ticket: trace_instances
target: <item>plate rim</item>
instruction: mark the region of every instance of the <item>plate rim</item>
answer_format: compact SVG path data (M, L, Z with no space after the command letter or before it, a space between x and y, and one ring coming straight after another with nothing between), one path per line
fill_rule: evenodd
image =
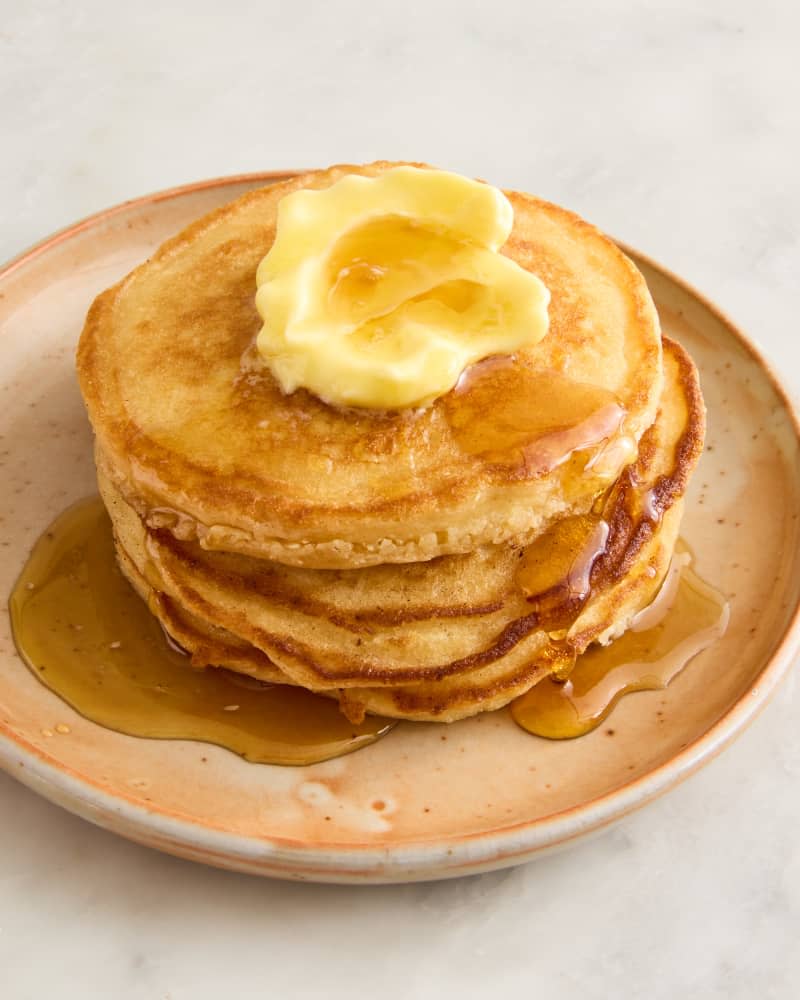
M800 648L800 603L798 599L773 652L748 690L707 730L664 763L584 804L488 831L410 839L394 845L345 841L322 848L294 838L249 836L211 827L175 814L157 811L123 792L109 793L87 776L58 764L0 719L0 768L38 793L71 812L134 841L212 865L274 877L343 882L393 882L451 877L517 864L614 823L685 780L729 745L765 709ZM120 214L207 190L288 179L303 172L289 169L233 174L182 184L129 199L89 215L43 238L0 267L0 282L53 249ZM614 240L623 252L655 271L705 308L732 336L763 372L788 416L795 439L800 443L800 411L763 352L720 308L680 276L622 241Z

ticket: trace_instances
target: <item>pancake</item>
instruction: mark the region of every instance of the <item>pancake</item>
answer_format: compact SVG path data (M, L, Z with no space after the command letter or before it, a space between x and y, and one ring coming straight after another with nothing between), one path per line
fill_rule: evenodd
M105 452L98 452L99 482L113 522L121 564L167 629L192 655L192 661L229 667L262 679L290 681L338 698L348 715L356 720L365 711L406 719L449 721L503 705L552 671L565 672L589 644L622 633L633 616L649 602L668 565L678 533L683 494L703 444L704 410L694 365L677 343L664 341L664 385L656 420L641 438L637 458L597 500L588 519L571 514L526 547L517 541L480 547L468 554L443 556L427 562L343 570L304 569L236 554L209 552L195 541L178 539L167 529L149 527L114 484ZM590 545L595 525L605 526L601 545ZM585 576L587 587L576 587L576 574Z
M515 212L514 230L502 251L546 282L551 294L550 331L539 344L510 360L490 359L469 369L455 389L426 409L383 413L333 408L302 389L285 396L253 348L261 322L254 305L256 267L274 240L277 202L300 187L325 188L349 172L373 176L395 164L378 163L365 167L339 166L254 191L199 221L159 249L151 259L94 302L77 351L79 378L107 478L150 528L213 551L245 554L262 560L315 569L352 569L390 563L414 563L510 541L523 546L564 516L587 513L597 495L611 486L654 420L663 382L659 324L646 284L632 263L601 232L565 210L525 194L507 193Z
M393 687L327 688L311 689L320 695L337 699L344 714L357 725L367 713L408 721L449 723L483 712L501 708L551 674L568 675L581 644L589 645L589 636L600 637L596 623L591 632L584 629L577 644L541 642L524 656L491 663L452 676ZM163 594L151 594L150 607L165 629L189 653L193 667L226 668L266 683L293 683L292 679L282 673L261 650L220 629L215 629L213 645L209 645L207 627ZM652 599L668 568L681 514L680 505L675 505L668 512L660 529L651 536L640 551L640 563L645 571L619 581L607 595L606 604L615 605L618 612L625 608L628 621ZM121 561L123 572L136 571L122 554Z
M264 683L291 684L295 683L277 667L260 651L248 643L225 631L203 621L180 609L163 594L151 588L146 579L115 538L117 561L123 574L162 625L169 642L176 644L190 656L191 667L202 669L211 665L224 666L236 672L257 677Z

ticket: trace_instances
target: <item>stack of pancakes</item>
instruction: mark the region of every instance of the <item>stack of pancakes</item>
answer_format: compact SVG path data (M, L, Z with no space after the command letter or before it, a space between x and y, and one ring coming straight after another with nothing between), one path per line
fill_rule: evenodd
M507 193L516 214L512 235L502 251L543 280L551 293L549 333L539 344L510 358L491 357L467 370L454 390L424 409L390 412L338 409L303 390L284 395L253 346L262 322L254 305L256 268L274 240L278 200L300 187L325 188L349 172L373 176L394 164L338 167L254 191L193 224L92 305L77 353L80 383L95 433L99 485L111 517L121 569L195 666L223 666L267 682L295 684L335 698L353 721L367 712L405 719L449 721L500 707L552 672L564 677L589 643L611 641L651 601L668 567L678 534L683 495L702 446L705 413L693 364L678 345L663 338L643 277L610 240L571 213L525 194Z

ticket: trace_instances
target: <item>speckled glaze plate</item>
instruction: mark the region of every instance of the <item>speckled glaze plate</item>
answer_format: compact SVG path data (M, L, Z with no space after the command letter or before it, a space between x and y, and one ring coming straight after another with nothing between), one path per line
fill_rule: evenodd
M52 801L134 841L208 864L263 875L320 881L387 882L448 877L516 864L613 822L684 778L724 747L762 707L789 666L798 645L800 468L797 419L773 375L747 340L699 295L656 265L633 253L655 297L665 332L684 343L700 367L709 413L707 449L692 485L683 532L696 554L698 572L731 598L731 622L725 638L697 658L665 692L642 693L623 699L607 725L576 741L552 742L528 736L501 712L446 726L402 724L383 741L352 755L302 769L249 764L224 749L192 742L137 739L108 731L82 718L39 683L16 656L6 611L0 627L0 766ZM0 449L1 590L7 595L33 543L52 518L73 501L95 491L90 433L73 372L73 353L86 311L94 296L142 260L161 242L194 218L277 175L253 175L205 182L138 199L101 213L45 241L0 271L2 423Z

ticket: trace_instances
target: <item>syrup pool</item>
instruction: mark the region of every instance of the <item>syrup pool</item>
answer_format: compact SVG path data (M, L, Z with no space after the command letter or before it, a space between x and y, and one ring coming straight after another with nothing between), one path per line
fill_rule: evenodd
M384 736L395 723L373 716L354 726L339 712L337 702L288 685L265 685L220 669L191 669L188 657L168 641L159 624L117 567L110 522L99 497L77 503L60 516L37 542L12 593L9 604L14 638L21 656L35 675L83 716L110 729L133 736L198 740L223 746L253 762L292 765L310 764L354 751Z
M552 739L575 738L592 730L605 720L621 697L637 691L664 689L696 655L723 635L729 619L729 606L723 595L699 578L690 568L691 556L684 546L676 554L656 599L635 617L629 630L607 646L593 645L578 660L565 680L547 678L513 703L511 712L515 722L530 733Z

